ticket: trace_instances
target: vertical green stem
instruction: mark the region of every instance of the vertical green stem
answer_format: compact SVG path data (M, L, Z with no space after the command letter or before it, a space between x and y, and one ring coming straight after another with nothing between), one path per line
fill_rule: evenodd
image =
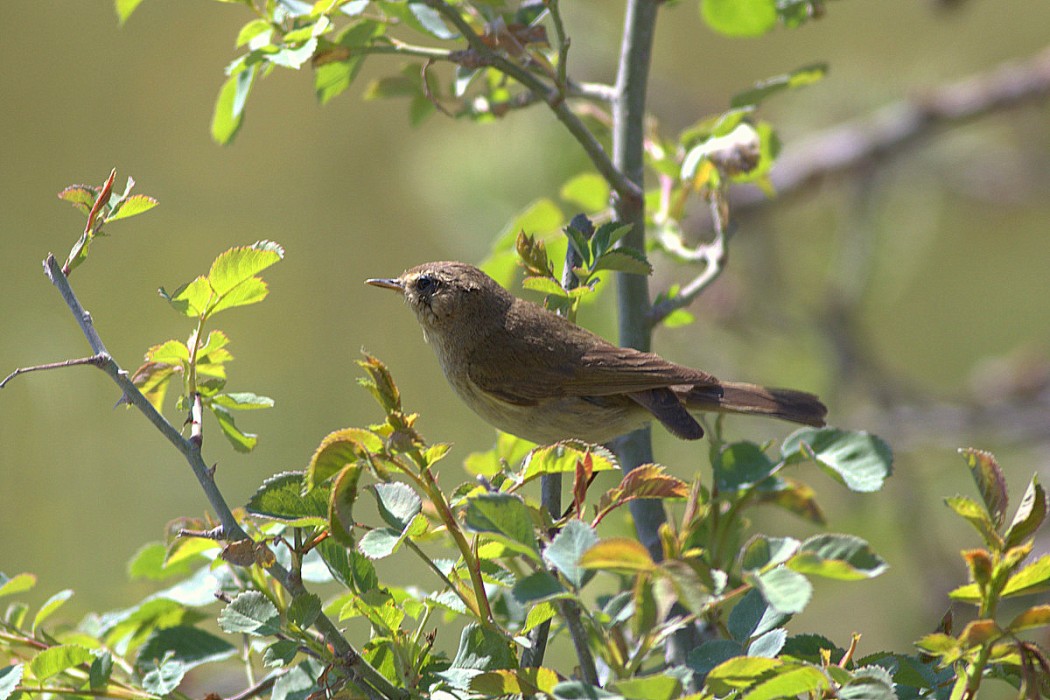
M628 0L613 109L613 160L615 167L644 192L644 122L647 88L656 16L660 3L656 0ZM618 289L619 338L622 345L646 351L651 348L651 333L648 318L650 307L648 280L643 276L618 273ZM630 505L639 538L654 556L661 556L658 529L665 520L662 502L654 500L635 500ZM634 227L624 240L625 244L639 250L645 250L645 216L644 197L619 197L614 202L617 219ZM651 433L647 427L620 439L616 447L623 469L630 470L653 460Z

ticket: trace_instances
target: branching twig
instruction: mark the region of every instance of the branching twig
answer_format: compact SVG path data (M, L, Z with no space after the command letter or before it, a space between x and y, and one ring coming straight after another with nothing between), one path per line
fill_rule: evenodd
M585 151L595 167L623 200L640 201L644 193L637 182L627 177L622 170L617 168L596 138L566 103L564 94L555 87L548 86L544 81L517 64L489 48L480 36L460 14L458 9L451 6L444 0L424 0L425 4L435 10L452 23L486 65L490 65L527 88L546 103Z
M771 179L779 199L805 191L826 177L862 167L874 161L903 153L917 141L936 135L945 129L999 111L1050 97L1050 49L1045 49L1026 61L1008 63L991 70L928 91L916 97L888 105L865 117L813 134L786 147L771 172ZM750 207L769 201L765 195L753 189L741 190L734 193L732 200L734 208Z
M77 321L97 358L97 365L123 390L123 399L136 408L183 454L197 478L220 522L225 539L234 541L248 539L214 482L213 473L203 461L198 445L186 438L160 414L132 382L127 373L110 356L93 325L90 314L83 308L53 255L49 255L44 262L45 273L58 290ZM399 700L407 696L407 692L397 688L361 657L327 616L321 613L313 625L343 662L343 667L355 683L369 696ZM301 581L278 563L274 562L267 569L268 573L294 597L307 593Z
M43 364L22 368L18 368L12 372L0 382L0 390L13 378L21 374L37 371L56 369L82 365L92 365L96 367L101 367L109 357L104 354L96 354L88 357Z
M723 270L728 256L727 242L729 237L730 229L725 220L722 205L723 201L721 193L713 192L710 196L710 208L712 220L714 224L714 239L710 242L701 245L691 251L684 248L673 252L696 261L702 261L705 266L702 272L691 281L682 287L678 295L669 298L653 306L649 314L649 321L652 327L656 326L675 310L688 306L708 287L719 277Z

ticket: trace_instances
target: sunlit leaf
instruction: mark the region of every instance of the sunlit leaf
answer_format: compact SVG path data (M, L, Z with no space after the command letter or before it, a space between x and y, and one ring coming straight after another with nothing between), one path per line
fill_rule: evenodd
M1011 523L1005 534L1006 547L1011 547L1019 544L1041 526L1048 514L1048 499L1045 491L1039 483L1037 477L1033 476Z
M382 439L369 431L357 428L347 428L330 433L322 441L312 456L306 470L306 483L308 490L325 481L348 465L355 463L370 453L382 451L383 447Z
M246 508L252 514L300 526L312 525L324 528L327 520L329 491L325 488L314 487L303 494L303 472L283 472L268 478L248 501Z
M30 590L35 586L37 579L35 575L28 573L22 573L12 577L8 577L0 572L0 597L18 594Z
M601 540L586 551L579 560L579 564L582 568L614 571L641 572L653 571L657 566L647 549L639 541L629 538L615 537Z
M801 612L807 605L812 596L813 591L812 584L801 574L782 566L750 576L749 580L753 583L773 609L783 614L793 614Z
M95 657L87 648L78 645L69 644L53 646L45 649L32 658L28 666L28 670L37 681L43 681L68 669L92 662Z
M483 533L496 538L505 545L538 559L536 538L530 514L523 501L515 495L500 493L485 493L467 499L464 522L465 527L470 531Z
M892 453L888 445L878 437L862 431L854 432L828 428L802 428L786 438L782 447L782 455L791 463L809 459L816 461L827 473L854 491L861 492L879 491L892 469Z
M135 216L146 212L158 205L158 201L154 198L146 195L136 194L125 198L118 206L115 212L106 217L107 223Z
M580 561L584 553L598 542L598 537L594 529L584 522L577 520L571 520L558 532L543 553L543 557L573 585L577 588L582 587L592 573L581 566Z
M752 88L734 96L731 101L732 107L738 108L757 104L769 96L782 91L816 83L823 79L828 71L827 63L818 63L804 66L788 73L776 76L759 82Z
M969 448L960 450L967 462L979 491L996 528L1001 527L1005 520L1008 499L1005 478L1000 467L992 454L984 451Z
M237 427L231 413L220 405L212 404L210 408L218 423L223 434L238 452L250 452L256 445L258 441L258 435L244 432Z
M280 632L280 619L278 611L265 595L257 591L245 591L237 595L220 613L218 617L219 628L228 633L241 633L262 636L270 636Z
M806 574L812 574L839 580L858 580L878 576L888 568L888 564L862 539L851 535L835 534L824 534L808 538L787 564L793 570Z

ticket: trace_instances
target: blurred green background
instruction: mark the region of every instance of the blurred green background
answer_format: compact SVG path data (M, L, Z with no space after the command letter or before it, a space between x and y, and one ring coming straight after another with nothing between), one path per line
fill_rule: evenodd
M272 472L302 467L325 433L377 419L378 409L355 381L362 346L388 362L425 437L456 444L442 476L448 486L462 480L461 458L492 443L493 432L453 399L411 315L397 299L361 284L430 259L482 260L505 223L538 196L556 196L561 184L588 164L549 113L538 107L485 127L436 116L413 130L402 101L362 102L358 97L371 78L397 71L398 61L372 59L349 92L323 108L315 104L310 73L278 72L254 88L243 130L231 147L219 148L208 137L212 106L239 27L250 18L241 6L210 2L145 2L121 30L108 0L44 3L1 3L0 152L0 370L86 355L87 344L38 264L49 250L62 260L83 226L83 217L54 196L67 183L99 184L114 166L162 204L147 216L115 224L71 281L114 357L134 370L147 347L191 330L157 295L202 273L221 250L265 238L287 248L286 261L266 273L272 294L264 304L224 315L217 324L232 337L230 387L275 397L275 409L239 415L239 426L262 436L253 456L238 455L212 430L204 450L230 503L239 504ZM937 623L947 604L943 594L965 579L956 551L977 541L942 505L943 496L974 491L956 446L995 450L1008 473L1015 502L1033 471L1050 480L1047 350L1050 346L1050 111L1045 102L989 116L929 139L856 175L837 176L789 201L770 203L740 219L728 271L694 308L697 324L656 333L655 350L721 376L812 389L827 397L834 424L883 434L897 452L897 473L882 495L853 496L813 469L800 474L815 484L833 529L865 536L890 562L892 570L877 581L819 586L815 602L793 627L827 634L844 646L853 630L865 632L861 653L884 647L902 650ZM125 561L173 517L203 514L207 504L181 457L137 413L112 408L119 396L106 376L85 367L18 377L0 395L0 571L40 574L39 600L65 586L78 590L66 613L124 606L152 589L124 574ZM825 20L755 40L728 40L706 30L691 0L662 11L651 83L651 106L668 135L728 105L729 97L757 80L819 60L832 66L826 81L773 99L762 110L789 147L803 136L930 88L1040 51L1047 40L1050 6L1042 1L944 3L892 0L831 3ZM571 3L572 73L580 79L612 80L621 21L619 2ZM676 443L657 428L657 457L684 477L706 464L706 446ZM763 441L789 432L781 425L735 418L730 436ZM611 294L581 316L584 323L612 336ZM788 515L768 514L758 524L774 535L813 531ZM691 274L657 256L654 290ZM967 406L984 403L996 410L973 413Z

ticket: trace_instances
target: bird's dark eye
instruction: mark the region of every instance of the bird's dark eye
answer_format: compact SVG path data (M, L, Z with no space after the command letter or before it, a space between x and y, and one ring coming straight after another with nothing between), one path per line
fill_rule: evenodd
M424 295L430 294L437 289L440 283L437 279L430 275L423 275L417 279L416 286L417 292Z

